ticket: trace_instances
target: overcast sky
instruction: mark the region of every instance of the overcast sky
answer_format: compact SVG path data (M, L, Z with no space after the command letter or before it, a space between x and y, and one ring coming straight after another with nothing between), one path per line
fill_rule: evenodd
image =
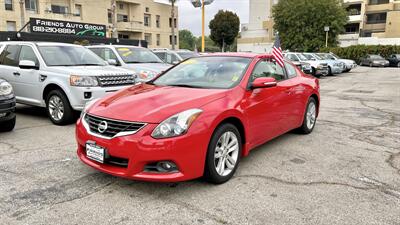
M249 0L216 0L210 5L206 6L206 33L208 36L209 32L208 25L210 21L219 10L229 10L235 12L239 16L241 23L247 23L249 19ZM194 8L190 1L191 0L178 0L179 16L179 29L187 29L191 31L196 37L201 35L201 8ZM168 2L168 0L155 0L161 2Z

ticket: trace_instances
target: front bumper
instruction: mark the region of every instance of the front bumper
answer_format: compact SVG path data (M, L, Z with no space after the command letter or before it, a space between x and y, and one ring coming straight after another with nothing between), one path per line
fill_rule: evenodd
M102 87L70 87L69 100L73 109L78 111L82 111L86 103L94 99L101 98L107 95L108 94L112 93L127 87L131 87L133 85L129 85L128 86L124 86Z
M0 96L0 122L5 121L11 120L11 119L15 118L15 113L16 101L14 95L11 95L7 96Z
M331 68L331 72L334 74L338 74L343 72L343 67L341 66L332 66Z
M327 67L321 67L317 68L315 72L317 76L321 76L320 75L324 76L328 75L329 72Z
M373 61L372 66L377 67L388 67L389 65L389 63L374 63Z
M80 119L77 123L76 130L76 137L78 145L77 154L81 161L97 170L116 176L134 180L138 180L162 182L175 182L194 179L203 176L206 153L210 136L201 124L197 125L193 124L188 133L179 137L164 139L155 139L151 137L151 133L158 124L148 124L137 133L132 135L113 138L108 140L90 135L84 127ZM88 141L93 142L107 150L104 163L99 163L86 157L86 153L85 146ZM167 160L177 164L178 172L168 173L150 172L144 171L145 165ZM121 161L125 162L125 166L117 165L111 161Z
M353 64L346 64L346 69L349 70L353 69L357 67L357 64L355 63L351 63Z

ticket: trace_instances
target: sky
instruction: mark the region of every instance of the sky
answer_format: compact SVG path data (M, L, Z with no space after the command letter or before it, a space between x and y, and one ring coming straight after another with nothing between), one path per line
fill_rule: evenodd
M213 19L214 15L221 9L235 12L240 18L241 24L248 23L249 17L249 0L216 0L210 5L206 6L206 23L205 27L207 36L210 32L208 26L209 22ZM179 30L186 29L191 31L196 37L201 35L201 8L194 8L190 1L191 0L178 0L179 20ZM155 0L158 2L168 2L168 0Z

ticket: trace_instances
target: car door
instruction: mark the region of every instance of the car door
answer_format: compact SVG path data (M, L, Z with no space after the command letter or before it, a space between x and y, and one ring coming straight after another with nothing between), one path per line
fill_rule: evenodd
M15 90L16 75L15 73L18 68L18 58L19 54L20 46L15 44L10 44L5 47L0 56L0 78L2 78L8 81L13 87ZM20 93L18 91L14 90L15 95L18 97Z
M14 72L15 78L15 90L19 93L18 100L20 102L31 104L39 105L42 101L42 85L39 68L40 66L38 58L32 46L28 45L21 45L18 59L18 63L22 61L22 60L26 60L33 61L38 68L36 69L25 69L16 67Z
M253 70L249 80L249 89L246 93L244 104L246 118L248 118L250 143L254 146L259 145L287 131L288 123L286 119L288 114L291 113L287 111L289 108L289 96L288 92L291 87L286 79L286 75L283 68L278 65L274 60L266 59L258 62ZM251 84L257 77L274 77L277 81L277 86L268 88L262 88L251 90Z

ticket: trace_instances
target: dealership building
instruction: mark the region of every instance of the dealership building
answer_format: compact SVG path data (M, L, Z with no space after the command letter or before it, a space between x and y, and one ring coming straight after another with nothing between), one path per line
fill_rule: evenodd
M352 45L362 44L369 45L387 45L391 44L396 45L400 45L400 0L344 0L344 5L348 11L349 19L345 29L345 33L339 36L340 46L344 47ZM249 52L270 52L274 41L274 36L272 12L273 5L280 0L250 0L250 4L249 23L241 25L241 38L238 39L238 51Z
M171 48L172 42L172 37L171 26L176 26L175 34L176 43L179 43L178 30L178 7L175 8L175 18L171 19L171 5L157 2L150 0L0 0L0 31L19 31L25 24L34 19L38 26L32 32L42 31L43 27L49 26L47 31L51 31L57 27L57 33L74 34L69 32L75 32L74 27L65 27L55 26L60 24L64 26L69 22L75 26L82 24L86 24L87 31L96 28L101 29L105 28L104 37L111 37L117 33L119 39L127 39L146 40L149 48ZM81 33L85 30L78 29ZM91 27L87 27L87 24L91 24ZM29 32L30 26L26 26Z

